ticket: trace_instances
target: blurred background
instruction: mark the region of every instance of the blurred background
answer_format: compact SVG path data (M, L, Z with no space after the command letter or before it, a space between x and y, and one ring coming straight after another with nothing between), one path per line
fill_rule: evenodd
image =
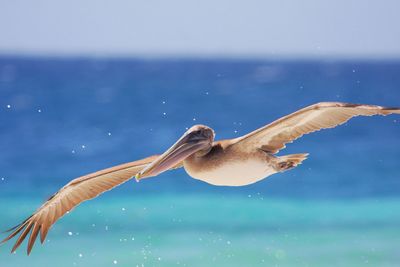
M194 124L205 124L215 129L218 139L238 137L307 105L322 101L339 101L400 107L400 4L396 1L313 1L178 1L41 1L1 0L0 5L0 186L1 229L5 230L24 220L48 197L73 178L101 169L162 152ZM310 156L300 167L246 187L214 187L191 178L181 169L139 183L129 182L81 206L60 220L50 232L44 246L37 245L28 258L23 247L15 254L9 254L11 243L0 246L1 266L102 266L397 266L400 259L400 170L400 116L385 117L356 118L341 127L310 134L289 145L281 154L309 152Z

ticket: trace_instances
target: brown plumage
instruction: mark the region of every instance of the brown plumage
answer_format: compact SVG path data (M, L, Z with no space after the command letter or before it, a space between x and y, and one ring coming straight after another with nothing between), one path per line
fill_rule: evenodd
M256 146L273 154L284 148L286 143L290 143L306 134L328 128L333 128L346 122L353 117L360 116L387 115L395 113L400 115L400 108L394 108L384 107L373 105L368 105L333 102L321 102L301 109L289 115L283 117L244 136L238 138L234 140L235 145L240 146L244 149Z
M9 230L13 232L1 242L3 243L9 240L21 232L21 234L12 249L12 253L18 248L29 233L31 233L28 243L27 253L30 253L37 237L40 231L40 238L42 243L44 242L47 234L52 225L65 214L84 201L92 199L105 192L127 181L133 177L145 166L159 156L152 156L147 158L140 160L120 165L90 174L78 178L73 180L48 199L35 213L19 225Z
M282 156L274 156L278 151L284 148L286 144L291 142L306 134L326 128L331 128L344 123L354 116L388 115L393 113L400 114L400 108L389 108L371 105L362 105L333 102L325 102L309 106L282 118L239 138L214 142L214 131L209 127L202 125L196 125L191 128L169 149L161 155L152 156L144 159L124 164L83 176L73 180L62 188L45 202L34 214L17 226L8 231L12 232L0 243L3 243L20 234L12 249L13 253L30 233L27 250L29 255L39 234L41 242L43 243L51 226L66 213L84 201L91 199L129 180L136 175L137 179L155 176L167 170L184 166L188 174L194 178L216 185L235 186L247 185L261 180L270 175L296 167L307 157L308 153Z

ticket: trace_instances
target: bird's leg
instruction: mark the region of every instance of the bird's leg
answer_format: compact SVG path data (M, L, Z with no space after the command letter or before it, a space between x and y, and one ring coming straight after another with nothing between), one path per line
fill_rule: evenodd
M279 172L283 172L287 170L289 170L297 166L302 163L302 161L306 159L308 155L308 153L303 153L305 154L293 154L284 156L276 157L274 161L275 161L275 163L274 168Z

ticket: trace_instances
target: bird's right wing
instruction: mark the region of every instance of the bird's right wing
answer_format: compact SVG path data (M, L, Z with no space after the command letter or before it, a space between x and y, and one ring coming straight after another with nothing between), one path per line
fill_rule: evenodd
M40 231L40 238L42 243L44 242L47 234L52 225L65 214L83 202L94 198L103 193L129 180L133 177L141 170L150 163L156 159L159 155L155 155L144 159L120 165L106 169L80 177L73 180L63 187L46 201L39 209L23 222L10 230L11 234L0 243L4 243L20 233L21 233L12 249L12 253L18 248L26 237L31 232L28 243L27 253L30 253L37 237ZM173 168L182 167L178 165Z

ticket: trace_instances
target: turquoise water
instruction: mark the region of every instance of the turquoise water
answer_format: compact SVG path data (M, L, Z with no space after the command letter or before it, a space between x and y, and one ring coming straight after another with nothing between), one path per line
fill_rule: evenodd
M129 183L79 207L54 225L44 245L37 244L29 258L25 253L25 244L13 255L9 254L13 241L0 246L0 267L53 266L331 266L400 266L400 116L380 117L356 118L341 127L307 135L287 147L281 154L310 152L309 158L297 168L252 185L238 188L215 187L190 178L183 170L176 170L139 183ZM307 105L322 101L335 101L400 106L400 61L254 61L232 60L146 60L27 58L0 57L0 229L8 229L27 217L49 196L73 178L108 167L162 152L178 139L186 128L199 123L208 125L215 129L218 139L235 138Z
M400 259L399 247L400 239L400 215L399 210L400 198L388 198L364 199L342 201L338 200L305 200L274 198L266 197L258 194L245 196L230 196L226 197L202 194L158 195L154 194L134 197L110 197L105 195L97 200L84 204L54 226L43 246L38 245L28 260L23 249L13 256L8 254L9 244L1 247L0 252L1 266L31 266L48 266L49 262L57 262L57 266L146 266L397 266ZM2 215L12 221L17 221L40 203L40 199L13 198L1 200ZM2 219L0 227L7 227Z

